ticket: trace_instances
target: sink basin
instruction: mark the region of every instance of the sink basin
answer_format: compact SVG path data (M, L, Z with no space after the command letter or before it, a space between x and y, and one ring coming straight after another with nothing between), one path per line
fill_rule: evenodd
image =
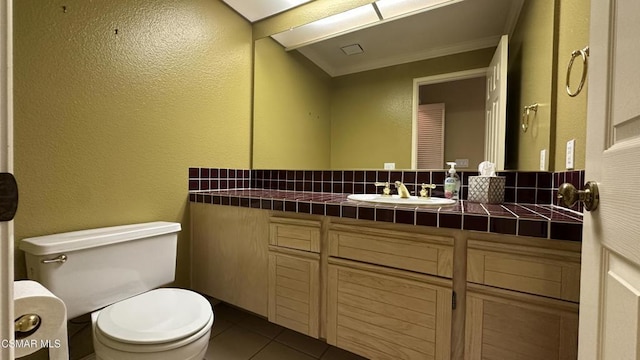
M402 205L438 206L454 205L457 201L450 199L433 197L429 198L424 198L416 196L411 196L408 198L400 198L399 195L384 196L377 194L352 194L348 195L347 199L351 200L368 202L385 204Z

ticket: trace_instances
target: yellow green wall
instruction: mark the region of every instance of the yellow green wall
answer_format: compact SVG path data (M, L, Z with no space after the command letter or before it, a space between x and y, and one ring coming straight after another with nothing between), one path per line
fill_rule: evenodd
M569 97L566 92L566 76L567 66L572 51L585 47L589 41L589 1L579 0L558 0L554 1L526 1L510 44L509 63L509 139L516 139L516 145L510 146L510 152L518 155L509 165L520 170L538 170L540 149L549 149L549 171L565 171L566 141L576 138L574 169L584 169L586 140L587 87L575 98ZM534 103L540 104L537 115L533 121L532 126L525 134L519 127L523 106ZM580 77L581 61L578 57L572 76L572 89L576 88Z
M413 88L413 79L442 73L486 67L491 59L493 49L487 49L406 64L355 74L332 78L296 51L287 52L276 42L268 37L255 41L254 95L253 167L260 169L343 169L382 168L384 162L395 162L397 168L411 168L411 139Z
M382 168L384 162L395 162L398 169L411 169L412 104L413 100L413 79L440 74L487 67L495 50L490 48L420 61L333 78L332 83L331 118L331 169L341 169Z
M550 160L548 169L553 170L554 157L551 139L555 130L555 116L553 107L555 102L554 61L554 55L555 1L525 1L515 31L509 43L508 102L508 159L507 168L516 168L520 170L538 170L540 163L540 150L546 149ZM534 117L530 116L530 128L524 133L520 128L520 124L523 107L538 103L538 110Z
M251 78L252 70L252 34L250 24L218 0L119 0L99 1L71 0L62 2L35 0L14 1L15 173L20 189L20 205L15 221L15 241L27 237L86 228L159 220L182 222L183 229L179 237L177 284L188 285L189 233L187 198L187 170L189 166L247 168L250 164ZM16 250L16 276L24 276L22 253Z
M556 116L555 171L565 171L566 141L576 139L574 169L585 169L586 131L587 101L588 88L585 83L582 92L575 97L569 97L566 91L566 76L567 66L571 58L571 53L575 50L581 49L588 45L589 38L590 0L561 0L560 5L560 14L559 23L560 29L558 41L558 66ZM571 75L571 89L575 91L580 80L582 65L581 56L574 61L574 68Z
M330 169L330 133L331 129L330 106L330 94L331 78L314 64L297 51L285 52L281 45L270 38L263 38L255 42L254 108L253 167L259 169Z

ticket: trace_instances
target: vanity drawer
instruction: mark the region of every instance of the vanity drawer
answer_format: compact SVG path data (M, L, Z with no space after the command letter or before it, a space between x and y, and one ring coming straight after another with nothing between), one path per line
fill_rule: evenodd
M269 241L270 245L318 253L320 252L320 221L296 219L271 217L270 222L270 236Z
M329 237L329 256L360 261L368 263L428 274L451 278L453 261L453 238L392 231L383 231L347 226L337 226L331 229Z
M522 248L485 249L480 241L469 240L467 275L467 280L470 282L565 300L579 302L580 270L579 254L558 252L546 253L541 249L520 247Z

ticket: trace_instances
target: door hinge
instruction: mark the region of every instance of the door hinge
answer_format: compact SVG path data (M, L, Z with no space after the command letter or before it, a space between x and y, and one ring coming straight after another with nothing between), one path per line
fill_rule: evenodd
M18 189L16 180L11 173L0 173L0 222L10 221L13 219L16 213L18 205Z
M455 310L457 306L457 298L456 293L454 290L452 293L452 309Z

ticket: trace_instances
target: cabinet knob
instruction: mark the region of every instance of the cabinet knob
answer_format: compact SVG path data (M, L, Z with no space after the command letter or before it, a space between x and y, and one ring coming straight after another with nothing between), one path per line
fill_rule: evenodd
M573 206L576 202L581 201L584 203L584 208L588 211L593 211L597 209L599 202L599 195L597 183L589 180L584 186L584 190L577 190L571 183L564 183L559 186L557 198L562 200L567 207Z

